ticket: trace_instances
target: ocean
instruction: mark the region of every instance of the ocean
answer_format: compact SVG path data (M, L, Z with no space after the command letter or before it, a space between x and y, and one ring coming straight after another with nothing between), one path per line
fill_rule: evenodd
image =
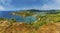
M0 11L0 18L9 18L7 19L12 18L16 19L17 22L33 22L37 20L35 17L31 16L30 16L23 18L22 16L16 15L12 15L11 12L16 12L14 11Z

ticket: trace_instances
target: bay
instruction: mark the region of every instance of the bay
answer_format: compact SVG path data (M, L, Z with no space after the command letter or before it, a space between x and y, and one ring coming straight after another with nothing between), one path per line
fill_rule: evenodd
M16 12L14 11L0 11L0 18L9 18L7 19L12 18L16 19L17 22L32 22L36 21L36 18L32 16L29 16L25 18L21 17L23 16L16 15L12 15L11 12Z

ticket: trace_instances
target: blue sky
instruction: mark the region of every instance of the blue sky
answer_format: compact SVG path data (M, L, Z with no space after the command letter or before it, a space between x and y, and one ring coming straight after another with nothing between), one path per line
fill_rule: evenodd
M60 0L0 0L0 10L19 10L30 9L34 9L45 10L56 9L60 9Z

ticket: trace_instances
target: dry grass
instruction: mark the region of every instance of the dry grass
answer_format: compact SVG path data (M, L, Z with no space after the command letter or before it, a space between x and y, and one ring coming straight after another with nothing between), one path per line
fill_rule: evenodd
M25 23L17 22L12 23L12 25L10 22L4 21L6 22L2 22L0 25L0 33L60 33L60 23L49 23L41 27L37 30L36 31L35 27L32 26Z

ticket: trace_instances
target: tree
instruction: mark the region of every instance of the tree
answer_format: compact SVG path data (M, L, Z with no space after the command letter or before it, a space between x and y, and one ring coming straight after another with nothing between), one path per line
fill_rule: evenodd
M16 19L12 18L8 20L10 21L8 22L16 22Z

